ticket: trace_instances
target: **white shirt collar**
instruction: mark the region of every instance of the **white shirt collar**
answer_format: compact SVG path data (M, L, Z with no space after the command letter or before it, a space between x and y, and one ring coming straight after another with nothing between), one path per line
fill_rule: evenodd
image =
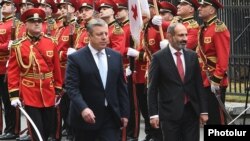
M169 47L172 55L175 55L176 52L178 52L177 50L170 45L172 44L169 44ZM183 56L183 49L180 49L182 50L178 51L182 53Z
M92 47L90 43L88 45L92 54L95 55L99 52L100 52L105 55L106 54L105 49L103 49L100 51L99 51Z

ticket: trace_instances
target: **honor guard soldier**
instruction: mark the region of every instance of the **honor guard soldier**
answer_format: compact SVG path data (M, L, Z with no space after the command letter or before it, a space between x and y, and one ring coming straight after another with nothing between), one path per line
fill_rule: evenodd
M38 5L38 1L36 0L21 0L19 4L18 2L20 9L21 10L17 12L20 12L21 16L26 10L33 8L36 8ZM16 29L17 39L26 36L26 28L24 23L21 23L19 27L17 28Z
M53 36L54 36L57 28L57 25L55 21L52 16L52 14L58 13L57 12L58 8L57 7L54 1L55 0L39 0L38 2L39 8L45 11L46 15L45 22L44 20L43 25L42 32L43 32L48 35Z
M180 16L183 24L187 29L188 33L187 38L188 38L187 43L187 48L194 50L196 49L198 42L198 37L199 25L197 21L194 18L195 11L197 10L200 5L199 6L198 0L180 0L178 5L177 8L177 15Z
M74 43L76 35L76 29L77 25L76 18L74 15L75 13L78 9L78 4L76 0L60 0L57 5L62 13L63 19L63 24L57 31L55 38L56 38L58 42L58 46L57 46L59 53L60 64L61 72L61 78L63 81L63 85L64 83L65 77L65 73L67 58L67 56L77 51L74 47ZM63 121L62 134L63 136L67 134L68 138L72 138L72 135L71 130L67 122L67 119L70 101L67 94L64 94L60 103L61 113L62 118L64 122Z
M171 22L173 23L176 22L180 22L187 28L188 32L187 48L194 50L196 49L198 42L198 37L199 25L197 21L195 20L194 19L194 14L197 9L198 9L199 5L198 0L180 0L177 6L177 16L174 17ZM160 46L161 48L165 48L168 44L168 42L167 40L163 40L162 42L161 40ZM154 17L153 24L155 19L158 22L162 21L160 20L162 19L158 17ZM164 31L167 29L166 23L162 23L162 24ZM158 18L160 19L157 19Z
M100 1L96 3L96 10L101 13L99 13L100 18L102 18L108 24L109 32L109 39L110 43L108 46L113 49L119 52L123 55L125 50L125 34L123 30L119 24L115 19L114 17L116 14L118 9L117 6L113 0L100 0Z
M17 5L17 1L7 0L2 0L0 4L1 4L1 13L3 17L1 22L0 20L0 91L1 95L0 104L1 123L0 124L3 125L2 116L2 101L3 103L4 108L5 124L5 128L2 135L2 126L0 128L1 133L0 138L0 140L8 140L15 139L19 133L20 129L20 115L19 110L11 106L11 105L8 92L7 83L8 83L7 78L7 73L8 73L6 68L9 57L9 48L13 41L16 35L15 31L16 25L17 27L20 23L19 21L15 19L15 13L18 8Z
M93 6L94 2L93 0L79 0L78 3L79 7L80 6L79 10L79 14L80 14L83 21L81 22L84 23L81 27L78 28L77 32L77 36L75 42L75 46L74 46L77 50L88 45L89 41L87 33L86 26L88 22L89 21L91 20L94 14L94 10Z
M175 6L169 2L165 1L161 1L160 3L159 12L162 17L162 19L166 21L170 21L172 20L175 15L176 17L177 11L177 10L176 6Z
M229 60L230 50L230 35L229 31L224 23L217 18L217 11L224 6L217 0L203 0L200 4L202 5L198 9L199 13L199 17L203 20L203 24L199 32L199 41L197 49L197 53L198 53L203 80L203 84L206 89L208 96L208 102L209 104L208 109L209 119L207 124L225 124L225 118L222 110L216 98L215 94L219 94L223 104L225 101L225 95L226 89L228 85L228 78L227 73Z
M42 27L42 23L46 15L44 11L35 7L24 12L21 17L21 20L25 23L27 31L27 35L21 39L17 40L12 44L11 49L11 54L9 62L8 71L8 85L11 103L11 105L15 107L24 105L26 111L29 115L37 127L43 139L44 140L48 140L48 137L51 133L51 123L53 122L53 118L55 118L55 112L54 108L57 95L60 94L62 88L62 84L59 59L55 40L50 37L46 35L41 33ZM31 135L34 140L39 141L38 137L33 128L31 128ZM19 97L22 96L22 99Z
M123 30L125 34L125 49L123 59L123 67L124 67L127 79L128 90L129 94L130 102L130 115L128 125L126 131L127 140L138 140L139 133L140 127L140 112L139 107L138 98L136 94L136 82L135 77L136 79L135 64L135 58L133 57L129 57L127 56L128 48L130 47L135 48L133 40L131 34L130 30L130 26L128 14L128 0L116 0L114 1L118 7L118 11L115 17L118 21L122 27Z
M59 27L62 27L63 25L64 17L63 19L64 15L63 17L61 10L58 8L57 11L57 12L53 14L53 16L56 22L57 26L55 33L58 33ZM58 7L58 2L59 4L60 0L55 0L55 3L57 7Z

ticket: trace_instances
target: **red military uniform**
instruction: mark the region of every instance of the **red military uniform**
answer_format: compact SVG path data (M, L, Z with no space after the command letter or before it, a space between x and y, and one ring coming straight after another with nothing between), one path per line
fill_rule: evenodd
M59 60L58 53L55 41L51 38L45 35L42 35L39 40L35 42L30 39L33 37L27 36L13 43L11 53L11 57L9 62L8 71L8 86L11 99L12 98L18 97L19 91L23 98L25 104L34 107L49 107L54 106L55 102L55 88L61 89L62 84Z
M0 22L0 74L5 74L6 72L6 65L9 55L8 45L11 37L11 29L13 21L13 16L8 16L10 17L3 18L3 22Z
M78 23L78 27L76 33L77 31L76 35L77 34L75 42L75 49L79 49L86 46L87 44L88 46L89 41L87 32L86 27L88 23L87 23L88 21L86 20L91 20L89 19L85 20L87 21L83 21L82 19L78 19L80 20L80 23ZM93 1L91 0L81 0L79 1L78 2L79 7L80 5L79 10L79 11L83 8L87 8L93 10L94 10L93 7Z
M22 95L24 105L41 108L44 107L50 107L55 105L55 98L56 94L55 89L61 89L62 83L60 76L60 67L58 54L56 46L57 46L56 42L51 38L47 36L42 34L38 37L30 36L32 35L26 34L28 35L19 40L16 40L12 45L11 52L11 56L9 61L8 70L8 89L10 94L10 98L14 99L20 95ZM45 15L44 11L37 9L29 9L21 17L22 21L26 21L26 19L37 19L41 17L42 20Z
M187 36L188 40L187 41L187 48L194 50L195 50L198 44L198 39L199 25L197 21L193 19L195 18L192 16L193 17L183 18L182 20L183 24L187 29L187 34L188 32Z
M75 18L73 16L72 18L69 22L69 23L64 22L62 26L58 28L56 35L55 33L55 37L58 42L57 48L59 52L59 56L61 69L61 77L64 82L66 68L67 56L67 54L68 48L73 47L76 36L76 25L77 23ZM76 1L70 0L70 3L74 6L72 7L77 7L77 5ZM61 4L68 3L65 1L60 1L62 2L58 4L60 5ZM72 35L72 41L70 41L70 35ZM70 42L73 42L73 44L71 47Z
M121 53L122 54L124 54L125 48L125 34L123 30L119 24L115 21L114 21L108 24L109 37L109 40L110 42L108 46L113 49Z
M123 55L125 51L125 34L123 30L119 24L115 20L110 23L108 23L109 35L109 42L110 42L108 46L113 49L119 52ZM117 5L111 0L101 0L95 5L97 5L97 9L99 12L102 7L108 7L113 9L115 13L115 15L118 9Z
M54 36L57 28L57 25L55 21L51 16L47 16L45 20L42 25L42 30L44 33L49 35ZM49 5L47 6L51 7L52 11L52 14L55 14L57 11L58 10L56 5L54 1L55 0L42 0L39 2L39 6L44 5Z
M152 54L156 52L159 50L160 50L160 46L159 44L161 40L160 34L159 30L158 32L154 26L153 26L151 22L150 21L147 25L145 32L144 39L147 45L148 45L148 49L150 50L151 54Z
M58 33L56 33L56 36L55 36L58 42L57 48L59 52L59 56L61 69L61 76L62 80L64 80L65 74L66 65L67 59L67 51L70 46L69 40L70 38L69 36L72 31L74 35L73 36L73 42L76 35L75 34L75 28L76 20L74 19L70 21L69 25L64 26L60 27L59 26Z
M199 14L203 19L204 23L201 27L199 34L197 52L199 59L202 77L203 79L203 84L208 95L208 104L209 102L208 111L209 118L206 124L219 124L223 125L226 124L225 115L222 110L221 106L218 102L218 98L217 95L220 95L220 99L223 104L225 101L225 96L226 90L228 83L228 77L226 73L228 69L229 58L230 54L230 35L229 31L224 23L217 18L213 13L207 14L210 10L206 8L207 4L216 9L223 8L223 4L220 4L218 0L204 0L199 4L203 5L199 8Z
M51 17L47 17L43 23L42 26L42 32L51 36L55 36L56 31L58 27L57 28L57 24L55 20Z
M211 86L210 85L210 83L208 77L207 79L206 71L209 70L209 71L212 75L211 81L212 81L221 85L222 86L227 86L228 84L228 80L226 72L228 68L229 57L230 51L230 34L225 24L215 17L208 21L207 25L204 25L201 29L199 37L200 37L199 41L199 45L197 49L198 57L199 55L200 66L202 70L203 83L205 87Z
M85 26L81 26L83 27L79 27L77 31L76 30L77 34L76 32L77 35L76 36L75 44L74 48L78 50L79 49L86 46L87 44L88 46L89 41L87 31Z
M126 21L121 24L123 24L122 28L124 32L125 36L125 48L123 56L123 65L125 69L129 64L129 61L127 55L128 47L131 47L132 37L131 39L130 25L129 20L126 20Z

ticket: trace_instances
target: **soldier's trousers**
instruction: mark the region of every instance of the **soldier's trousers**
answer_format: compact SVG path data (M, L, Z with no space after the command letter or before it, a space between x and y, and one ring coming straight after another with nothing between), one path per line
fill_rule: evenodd
M225 115L218 102L215 96L216 95L211 92L211 88L210 87L206 87L205 89L208 97L208 109L209 121L208 119L207 124L213 124L222 125L226 124L226 119ZM224 104L225 102L225 97L226 87L221 87L220 91L221 99Z
M5 75L3 74L1 74L0 77L0 95L4 106L4 110L5 124L6 125L4 131L4 133L8 133L19 134L20 130L20 113L19 109L15 108L16 107L11 106L11 104L8 92L7 79ZM0 129L1 131L3 130L1 129ZM1 114L0 116L2 116Z

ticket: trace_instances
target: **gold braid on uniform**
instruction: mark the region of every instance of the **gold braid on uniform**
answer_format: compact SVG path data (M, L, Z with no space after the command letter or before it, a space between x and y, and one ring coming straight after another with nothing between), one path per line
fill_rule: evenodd
M114 27L114 30L112 32L117 35L123 34L124 33L123 30L120 25L116 22L114 24L115 29Z
M26 69L25 73L22 73L21 76L23 76L27 74L31 67L33 61L32 54L31 52L30 52L29 57L29 61L28 65L24 64L22 57L20 48L21 42L22 41L26 39L27 38L23 38L20 42L19 40L17 44L14 44L12 45L17 47L14 47L17 59L17 61L22 68ZM33 50L31 49L33 46L32 44L30 47L30 50L31 51Z
M215 32L222 32L226 30L227 30L227 26L223 23L225 22L223 22L218 19L215 21L215 26L216 24L215 28Z
M193 19L192 19L188 21L189 24L187 28L191 29L192 28L198 28L199 26L199 24L197 23L198 22Z

